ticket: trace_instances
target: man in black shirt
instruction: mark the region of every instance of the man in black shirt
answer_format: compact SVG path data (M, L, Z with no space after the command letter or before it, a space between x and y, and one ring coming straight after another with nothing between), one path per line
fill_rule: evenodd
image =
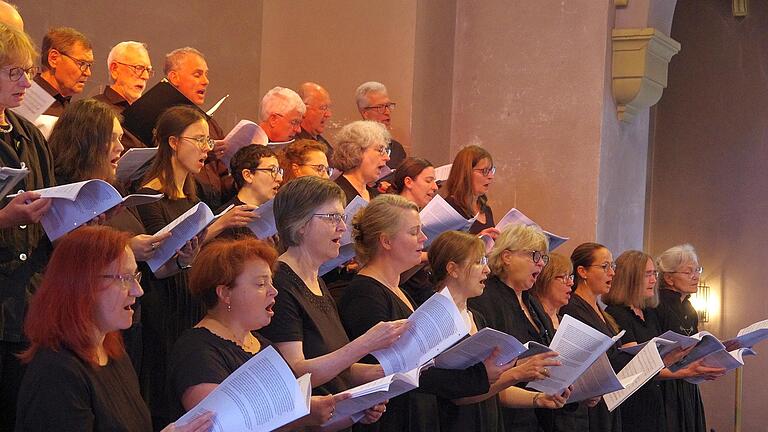
M332 115L331 106L331 99L328 91L316 83L310 82L304 82L299 88L298 93L307 108L301 126L301 130L295 138L298 139L309 139L317 141L325 145L327 159L331 160L333 152L333 148L329 142L321 135L325 128L327 122Z
M64 110L69 104L72 96L82 92L88 79L91 75L94 58L91 44L84 34L70 27L59 27L49 30L43 38L41 58L42 73L35 77L34 81L55 98L54 102L43 114L60 117Z

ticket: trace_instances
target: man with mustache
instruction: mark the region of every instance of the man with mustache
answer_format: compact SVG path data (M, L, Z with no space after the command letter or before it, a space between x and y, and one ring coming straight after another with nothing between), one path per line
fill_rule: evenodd
M202 106L205 102L207 88L210 82L208 78L208 67L204 55L197 49L190 47L184 47L172 51L166 55L164 70L166 80L202 110ZM211 208L216 209L226 202L233 198L236 192L233 179L229 174L227 166L218 159L224 152L226 144L221 140L226 136L213 117L207 117L211 138L218 141L215 148L208 155L204 167L195 177L199 198Z
M88 79L91 75L94 58L91 44L85 35L71 27L57 27L49 30L43 38L41 53L41 60L42 72L35 77L34 81L54 97L55 101L43 114L59 117L70 102L72 96L82 92Z
M124 41L114 46L108 55L107 64L112 84L105 87L103 93L92 98L105 103L111 107L115 113L120 114L129 106L139 99L146 88L147 82L154 72L148 52L146 44L133 41ZM146 147L146 145L128 131L125 131L121 142L126 151L131 148L140 147Z

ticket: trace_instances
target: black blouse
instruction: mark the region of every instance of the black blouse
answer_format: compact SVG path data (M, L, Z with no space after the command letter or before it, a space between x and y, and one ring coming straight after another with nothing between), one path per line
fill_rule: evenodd
M704 408L698 386L683 380L667 380L662 382L662 388L666 410L667 432L707 432ZM698 316L689 299L689 295L682 299L682 294L666 289L661 289L659 293L660 303L657 310L661 333L668 330L687 335L692 335L698 332Z
M666 423L663 398L660 381L652 379L621 404L622 432L666 431ZM637 316L629 306L609 305L606 310L616 321L622 329L626 332L622 338L622 344L634 342L640 344L662 334L655 309L647 308L643 310L644 320Z
M490 206L486 204L481 210L485 216L485 223L481 223L478 219L473 223L468 231L471 234L476 234L484 230L495 226L494 218L492 210ZM474 214L468 214L463 210L458 201L452 197L446 197L446 202L465 218L469 219L475 216Z
M419 388L394 398L388 402L386 414L376 423L365 428L366 430L395 431L441 431L438 416L438 397L449 400L487 393L490 387L484 365L479 363L465 370L450 370L430 368L421 373ZM338 304L342 322L350 337L355 338L361 335L380 322L405 319L411 315L412 311L404 302L385 286L376 280L367 276L355 275ZM376 363L375 357L368 355L362 362Z
M72 352L64 349L58 352L41 348L27 368L18 397L16 431L124 431L129 432L152 431L152 426L148 410L139 393L138 380L128 357L110 358L107 365L95 367L83 361Z
M196 385L207 383L220 384L231 374L254 356L233 342L219 337L206 328L198 327L186 331L175 344L169 362L169 388L172 393L173 420L178 419L186 412L182 403L182 396L187 389ZM261 344L260 352L272 344L257 333L253 333Z
M537 326L535 328L525 314L518 300L517 294L497 276L493 275L486 280L485 288L482 295L468 300L468 305L482 313L486 320L488 326L513 336L523 343L534 341L548 346L554 334L553 324L538 300L527 291L523 292L521 297ZM545 426L551 422L551 411L543 410L508 408L501 408L506 431L526 431L535 432L541 428L549 429ZM528 383L519 383L519 387L525 387Z
M318 279L323 296L318 296L311 292L299 276L285 262L278 262L273 278L273 282L278 292L273 310L274 314L270 324L260 330L261 334L274 343L301 341L306 360L319 357L337 350L349 343L349 339L341 323L335 302L322 280ZM329 393L336 394L351 387L342 376L338 376L313 392L322 394Z
M356 196L360 196L358 192L352 184L348 181L344 175L340 175L335 181L341 188L344 192L346 197L345 208ZM371 200L378 195L379 195L379 191L375 188L366 185L366 189L368 190Z

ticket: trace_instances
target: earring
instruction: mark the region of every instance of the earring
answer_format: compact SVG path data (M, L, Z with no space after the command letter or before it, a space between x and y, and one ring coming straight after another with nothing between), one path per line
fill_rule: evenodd
M227 311L230 312L231 312L231 304L227 304Z

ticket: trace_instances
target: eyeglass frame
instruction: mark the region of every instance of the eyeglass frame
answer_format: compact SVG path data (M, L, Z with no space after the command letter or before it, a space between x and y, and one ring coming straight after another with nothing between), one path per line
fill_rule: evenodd
M94 61L89 62L87 61L78 59L60 50L56 49L57 52L73 61L77 66L82 74L86 72L86 70L93 70Z
M326 172L329 177L333 175L334 169L333 167L327 166L323 164L300 164L297 166L307 166L311 167L320 174L320 173L325 172Z
M605 273L607 274L608 272L608 268L615 272L617 267L616 262L606 262L608 263L598 264L600 265L594 264L588 265L585 267L595 267L602 268Z
M137 78L141 78L146 70L147 74L150 79L154 75L155 71L152 66L134 65L118 61L113 59L113 62L127 67L132 70L132 71Z
M536 264L543 260L545 266L549 261L549 255L540 251L536 250L522 249L504 249L512 253L523 253L530 256L534 264ZM538 254L538 259L537 257Z
M303 122L303 115L302 118L291 120L289 122L294 128L296 127L300 127L302 122ZM285 119L288 120L283 114L274 112L276 113L271 113L273 114L280 117Z
M183 136L179 136L178 139L188 139L194 141L201 150L205 150L212 151L215 146L215 141L210 136L206 137L197 137ZM205 145L205 147L202 146Z
M652 276L654 276L657 280L659 277L660 273L658 270L655 270L651 271L646 271L645 270L644 275L646 278L650 278Z
M132 281L136 283L136 285L140 286L140 282L142 278L142 271L138 270L133 274L125 273L127 274L103 274L99 276L102 278L116 280L120 281L123 288L127 288L126 284Z
M32 81L34 77L40 72L40 68L36 66L32 66L28 68L24 68L16 66L12 66L14 67L9 67L8 72L8 78L10 82L18 82L24 74L28 81ZM15 79L12 75L12 73L17 70L23 71Z
M496 166L489 166L491 167L483 168L484 169L473 168L473 171L478 172L479 172L485 177L495 174L496 170Z
M276 179L278 175L282 177L284 174L284 169L278 166L270 166L272 167L264 168L258 168L258 167L248 169L251 171L264 171L269 172L272 177L273 181L274 180Z
M391 157L391 152L392 150L390 144L385 144L387 145L375 146L371 146L368 148L372 148L378 153L382 156Z
M396 109L397 103L395 102L391 102L391 101L384 104L380 104L371 106L364 107L363 110L371 110L375 111L380 114L383 114L389 108L390 112Z
M328 222L332 222L333 224L337 225L341 222L347 223L348 218L346 213L313 213L311 217L318 217Z
M694 279L694 275L699 275L700 277L703 272L703 266L697 266L692 272L684 271L686 272L681 271L665 272L666 273L673 274L678 273L688 275L689 279Z
M561 275L554 276L554 279L558 279L562 280L563 283L574 282L576 276L572 273L569 274Z

